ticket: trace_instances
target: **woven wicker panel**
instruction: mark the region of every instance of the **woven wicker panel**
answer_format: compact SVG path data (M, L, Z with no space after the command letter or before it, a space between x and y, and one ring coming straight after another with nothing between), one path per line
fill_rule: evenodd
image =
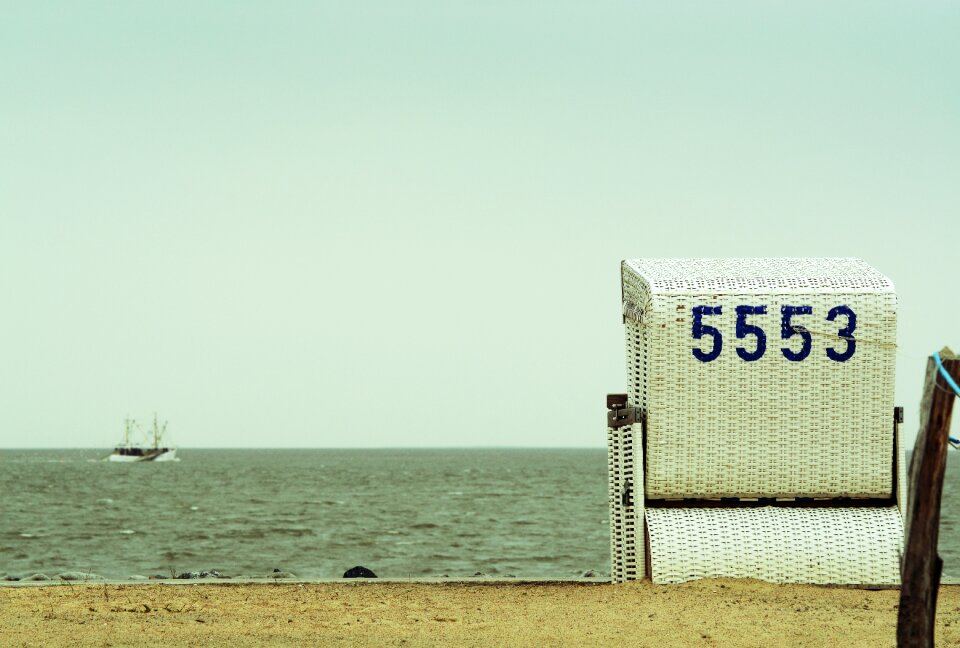
M647 509L646 515L650 538L652 576L654 583L677 583L704 578L754 578L777 583L848 584L894 585L899 583L899 558L902 536L901 515L896 507L803 508L763 507L759 508L679 508Z
M645 492L649 499L743 497L885 497L891 494L893 459L893 432L890 419L893 406L896 298L892 284L869 265L855 259L653 259L624 262L622 274L631 401L647 411ZM766 338L766 351L759 358L744 360L737 348L749 356L757 351L757 337L750 332L737 339L737 306L766 307L766 313L745 315L743 323L761 328ZM715 348L710 334L694 340L694 308L721 308L721 314L701 316L701 323L717 328L723 338L720 352L712 360L697 359ZM850 343L839 335L849 323L849 310L856 315L853 353L846 358ZM805 347L797 326L804 327L811 339L807 357L791 361L781 349L797 355ZM810 307L810 313L795 314L785 329L783 307ZM829 321L828 316L836 307L846 308Z
M615 583L645 577L645 550L643 538L644 503L643 498L643 471L636 469L634 458L640 456L635 447L635 435L634 428L639 429L640 425L623 427L618 429L608 428L608 454L609 500L611 535L611 578ZM624 494L627 490L631 494L628 502L624 500Z
M623 548L625 539L623 525L623 512L620 499L620 495L623 485L623 477L621 464L620 435L620 430L608 427L607 432L608 464L608 485L609 519L611 535L611 578L613 582L623 581Z

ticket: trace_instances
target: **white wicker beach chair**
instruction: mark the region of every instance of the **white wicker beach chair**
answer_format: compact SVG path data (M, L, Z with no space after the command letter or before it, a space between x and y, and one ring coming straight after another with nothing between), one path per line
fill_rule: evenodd
M626 334L629 395L608 403L612 577L615 581L650 576L657 582L676 582L705 577L752 577L778 582L896 584L902 540L901 492L904 463L893 415L896 297L891 281L859 259L801 259L652 259L625 261L622 266L623 312Z

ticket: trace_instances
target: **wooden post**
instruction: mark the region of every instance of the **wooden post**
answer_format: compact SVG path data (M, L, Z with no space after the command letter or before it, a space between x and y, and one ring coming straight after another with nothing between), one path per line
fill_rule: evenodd
M941 500L952 411L955 394L938 370L934 360L931 356L928 360L926 377L920 411L920 426L910 465L904 552L901 565L901 588L897 630L897 648L933 648L937 596L943 563L937 552ZM940 354L944 368L956 381L960 381L960 360L946 347Z

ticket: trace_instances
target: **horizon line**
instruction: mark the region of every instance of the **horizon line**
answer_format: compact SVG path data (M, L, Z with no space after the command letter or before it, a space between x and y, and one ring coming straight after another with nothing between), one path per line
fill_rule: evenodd
M606 449L604 445L576 446L565 445L559 446L479 445L472 446L371 446L367 447L359 446L186 446L176 446L177 451L186 450L443 450L468 449ZM101 446L27 447L12 446L14 447L0 447L0 451L11 450L109 450L112 448Z

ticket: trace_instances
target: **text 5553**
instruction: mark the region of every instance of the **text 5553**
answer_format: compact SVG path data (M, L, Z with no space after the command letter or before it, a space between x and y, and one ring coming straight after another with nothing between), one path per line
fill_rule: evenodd
M813 340L810 330L800 322L811 322L813 308L809 305L785 305L780 307L780 338L783 342L779 350L783 357L792 362L801 362L810 356L813 350ZM767 334L760 324L769 321L767 306L763 305L741 305L735 307L736 319L735 333L736 339L743 342L735 348L738 357L747 362L754 362L763 357L767 350ZM719 321L713 318L724 315L723 306L710 306L702 305L693 307L692 328L692 339L697 340L712 340L712 344L692 349L693 356L702 362L711 362L719 357L723 349L723 337L719 329L713 325ZM824 351L829 359L838 362L846 362L856 353L855 331L857 324L857 315L848 305L838 305L828 311L825 321L842 325L836 333L837 340L831 340L834 346L827 346Z

